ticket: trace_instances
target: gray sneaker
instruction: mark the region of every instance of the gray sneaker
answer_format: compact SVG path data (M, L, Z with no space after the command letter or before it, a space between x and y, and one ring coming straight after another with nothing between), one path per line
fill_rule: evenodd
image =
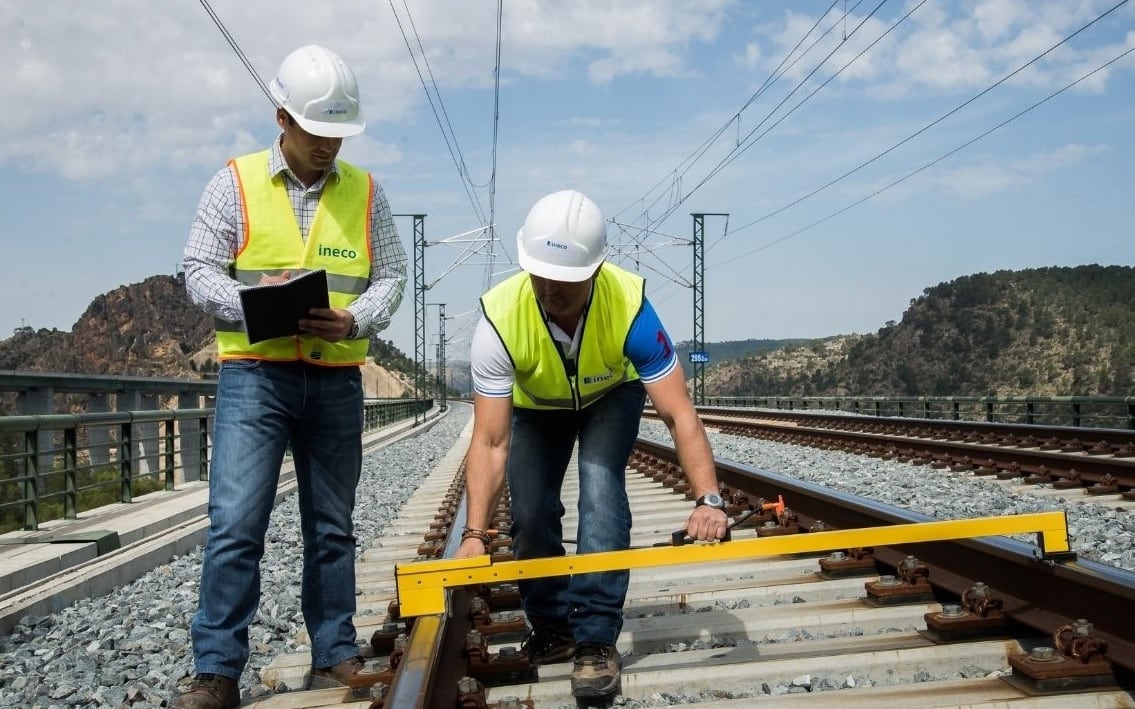
M573 695L577 698L602 698L615 694L619 689L621 660L618 652L612 644L587 642L578 645L575 654L574 666L571 675L571 687Z

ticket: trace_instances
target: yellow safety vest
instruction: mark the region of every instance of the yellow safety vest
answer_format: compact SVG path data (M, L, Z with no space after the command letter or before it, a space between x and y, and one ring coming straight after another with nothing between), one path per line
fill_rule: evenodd
M483 312L500 337L514 365L513 405L525 409L580 409L592 404L619 384L640 378L625 353L625 344L632 324L644 303L644 278L604 262L594 283L591 300L582 330L575 375L571 375L565 357L555 342L536 300L529 275L523 272L513 276L486 292L481 299Z
M266 150L231 160L243 207L245 233L243 245L230 269L230 275L244 285L256 285L264 273L272 275L288 270L294 273L322 269L327 271L330 307L345 308L365 290L369 282L371 262L370 246L371 208L374 186L370 173L338 161L339 178L326 181L306 242L302 237L281 174L274 177L270 174L270 151ZM279 338L250 344L241 324L215 319L219 359L257 359L277 361L304 361L327 366L359 365L364 362L370 342L365 338L332 342L308 335Z

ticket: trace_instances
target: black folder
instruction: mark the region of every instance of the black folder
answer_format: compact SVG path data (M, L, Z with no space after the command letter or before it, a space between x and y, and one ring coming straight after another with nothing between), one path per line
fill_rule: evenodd
M329 308L329 300L326 270L317 270L304 273L283 283L253 286L242 289L240 293L246 331L251 344L274 338L300 335L298 320L308 317L309 308Z

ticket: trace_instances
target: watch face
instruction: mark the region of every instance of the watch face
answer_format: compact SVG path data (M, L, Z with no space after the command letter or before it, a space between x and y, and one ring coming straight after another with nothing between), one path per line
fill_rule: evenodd
M703 504L713 507L724 508L724 503L723 499L718 493L708 493L703 496Z

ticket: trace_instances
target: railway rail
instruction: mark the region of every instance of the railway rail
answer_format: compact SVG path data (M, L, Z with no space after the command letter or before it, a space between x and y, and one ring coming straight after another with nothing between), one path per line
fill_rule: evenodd
M733 409L699 409L705 422L727 433L890 458L1030 484L1047 484L1056 489L1081 490L1090 495L1115 495L1135 502L1135 431L1123 429L1093 429L1035 425L833 415Z
M1093 563L1018 537L931 541L912 531L907 541L716 560L733 546L767 538L770 548L821 547L822 533L858 530L928 529L928 518L763 471L718 463L733 522L731 542L677 550L673 534L686 519L691 504L671 448L641 440L627 475L635 518L632 543L653 558L668 551L690 563L660 566L625 561L633 569L626 623L617 645L624 656L620 706L741 707L768 699L804 704L837 700L847 706L1004 706L1135 706L1131 690L1135 673L1135 574ZM363 556L359 569L360 613L356 620L371 670L383 678L373 686L276 694L256 702L260 707L576 707L569 688L570 663L531 669L518 651L525 623L511 581L447 587L440 610L401 612L410 600L403 583L411 570L446 565L463 525L461 440L405 507L399 524ZM261 674L266 683L302 687L309 659L301 653L279 657ZM507 536L500 534L492 545L490 570L531 562L512 562ZM573 489L565 489L565 535L574 534ZM502 507L494 524L507 530L508 511Z

